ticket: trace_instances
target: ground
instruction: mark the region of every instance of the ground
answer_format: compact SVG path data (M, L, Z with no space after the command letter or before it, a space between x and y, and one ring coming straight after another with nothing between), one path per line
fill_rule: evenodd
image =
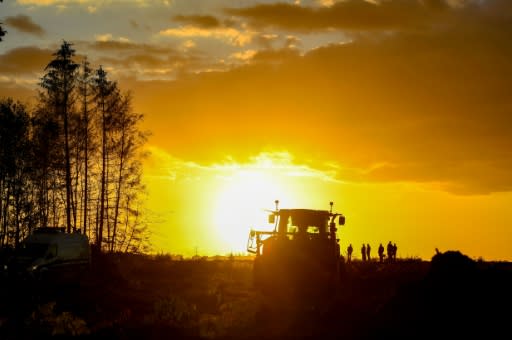
M278 291L262 294L252 286L252 260L189 260L177 261L165 256L110 254L95 257L89 274L78 284L57 285L38 282L14 282L3 278L0 295L0 339L27 339L53 336L61 337L128 339L199 338L211 339L254 338L280 339L285 337L306 338L411 338L452 335L499 334L506 331L508 309L511 305L512 264L506 263L474 261L457 252L436 255L430 262L412 259L397 261L393 263L355 262L345 265L337 291L332 296L311 298L288 292Z

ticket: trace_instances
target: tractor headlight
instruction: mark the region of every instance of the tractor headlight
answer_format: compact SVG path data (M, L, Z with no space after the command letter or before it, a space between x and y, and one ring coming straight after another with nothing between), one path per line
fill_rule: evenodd
M3 266L3 270L6 271L8 270L8 266L4 264Z
M30 268L31 271L36 271L38 268L38 266L36 265L32 266Z

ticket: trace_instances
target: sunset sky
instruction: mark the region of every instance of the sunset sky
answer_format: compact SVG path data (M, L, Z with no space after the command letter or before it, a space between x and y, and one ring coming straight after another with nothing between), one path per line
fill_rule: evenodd
M152 155L145 161L144 174L148 199L146 216L153 229L154 252L218 254L244 251L250 227L267 228L265 209L272 209L277 198L283 208L329 209L329 201L334 201L334 210L344 213L348 223L338 231L342 249L352 242L357 256L362 242L371 244L375 255L379 243L397 242L398 255L430 259L436 250L457 249L472 257L490 260L512 260L512 0L296 0L292 1L164 0L4 0L0 5L0 21L7 33L0 45L0 95L27 100L33 99L42 71L63 39L74 44L78 62L86 54L93 65L102 65L124 90L133 91L134 109L145 114L144 128L153 132L147 146Z

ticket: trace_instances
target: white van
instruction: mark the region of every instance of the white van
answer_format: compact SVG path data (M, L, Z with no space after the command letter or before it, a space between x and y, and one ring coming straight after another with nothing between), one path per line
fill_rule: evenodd
M89 241L86 235L78 233L66 233L63 228L38 228L21 243L19 249L10 265L14 267L9 272L38 279L75 280L89 268L91 260L91 255Z

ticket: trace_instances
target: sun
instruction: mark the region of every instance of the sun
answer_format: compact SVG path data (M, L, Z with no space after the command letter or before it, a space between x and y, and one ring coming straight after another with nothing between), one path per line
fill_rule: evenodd
M221 247L228 252L240 253L246 251L246 245L249 233L251 228L272 230L273 226L269 224L267 219L268 213L265 209L273 209L275 199L287 199L289 191L280 179L281 175L271 169L241 169L234 171L232 175L225 177L220 185L214 206L213 221L217 238L222 243Z

